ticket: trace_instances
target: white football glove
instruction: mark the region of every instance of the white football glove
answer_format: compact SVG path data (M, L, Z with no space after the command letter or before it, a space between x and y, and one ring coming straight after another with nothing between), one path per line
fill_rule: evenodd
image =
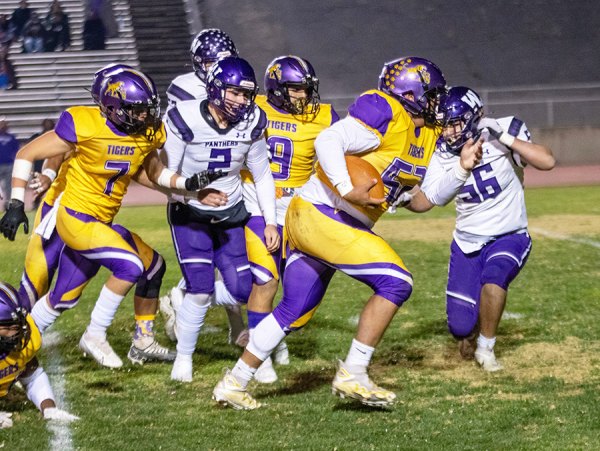
M44 409L43 418L46 420L51 420L58 421L68 423L81 419L79 417L72 414L64 410L54 407Z
M409 192L410 191L406 191L402 193L401 193L399 197L391 204L389 205L388 209L388 213L395 214L397 210L397 208L402 208L409 204L412 199L414 195Z
M489 133L501 143L507 147L511 147L514 143L515 137L503 131L503 130L499 124L495 119L484 117L479 122L477 127L479 131L480 130L487 129Z
M9 428L13 426L13 422L11 418L13 414L11 413L13 412L1 412L0 410L0 429L2 429Z

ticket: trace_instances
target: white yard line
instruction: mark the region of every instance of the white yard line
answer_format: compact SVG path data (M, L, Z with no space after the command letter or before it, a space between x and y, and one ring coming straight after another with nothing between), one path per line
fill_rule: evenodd
M576 238L566 235L558 233L535 227L529 227L529 230L535 233L548 238L566 241L587 245L596 248L600 249L600 242L592 240L581 238Z
M44 344L44 350L47 357L45 360L45 368L50 380L53 390L57 407L69 411L65 395L65 373L60 353L57 346L61 342L62 338L59 332L52 330L46 333L43 338ZM52 434L49 443L49 449L53 451L69 451L74 450L71 431L70 424L56 421L46 421L47 428Z

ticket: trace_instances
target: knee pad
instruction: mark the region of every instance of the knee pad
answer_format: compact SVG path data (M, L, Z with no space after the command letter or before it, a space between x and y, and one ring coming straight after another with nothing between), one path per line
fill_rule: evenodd
M519 267L518 262L509 257L497 256L488 260L485 264L482 272L481 279L482 285L487 284L494 284L499 286L506 291L509 285L519 273L521 268Z
M138 280L135 291L135 295L145 298L153 299L158 298L162 282L163 277L166 271L166 264L161 255L157 253L157 260L155 265L152 265L149 272L143 274Z
M479 310L478 305L455 297L447 295L446 308L448 328L451 334L456 338L460 339L469 336L477 323Z
M263 361L267 359L278 344L285 338L286 334L278 323L273 315L269 315L263 319L257 327L251 334L247 349L251 353Z
M375 289L375 294L383 297L399 307L411 296L413 287L412 286L412 277L409 282L390 275L384 275L378 279Z

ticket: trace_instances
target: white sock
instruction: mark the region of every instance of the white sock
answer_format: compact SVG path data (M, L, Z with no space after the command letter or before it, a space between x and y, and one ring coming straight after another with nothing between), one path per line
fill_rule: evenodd
M210 305L210 298L208 294L194 294L186 293L182 305L179 310L176 318L177 336L178 340L177 347L177 355L181 354L191 356L194 352L198 336L204 323L205 317Z
M105 338L107 329L113 321L117 310L124 296L114 293L104 285L102 289L91 315L91 320L87 328L87 332L91 335L96 337Z
M246 349L262 361L266 360L281 341L285 338L286 334L271 313L260 322L256 328L250 330L250 340Z
M478 336L477 343L477 347L480 348L486 349L491 352L494 348L496 341L496 337L488 338L481 334Z
M350 371L359 373L366 372L374 352L375 348L364 344L354 339L353 340L344 364Z
M216 280L215 283L214 301L211 301L213 305L225 306L232 305L240 305L236 300L230 293L227 289L223 281L224 280Z
M41 334L45 332L44 331L54 323L56 319L60 316L60 312L52 308L48 303L46 294L41 298L40 298L34 306L31 312L31 315Z
M253 368L248 365L240 358L232 370L231 373L237 380L239 382L243 389L245 389L250 381L254 376L257 370L258 369Z

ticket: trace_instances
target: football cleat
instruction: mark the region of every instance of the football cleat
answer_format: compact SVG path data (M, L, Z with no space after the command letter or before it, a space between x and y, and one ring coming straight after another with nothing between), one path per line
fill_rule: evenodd
M249 342L249 338L250 338L248 329L244 329L240 332L239 333L235 339L236 340L233 340L232 335L231 328L228 341L229 339L229 344L232 344L242 348L245 348Z
M274 351L273 358L274 362L279 365L289 365L290 362L289 357L289 351L286 343L283 339Z
M259 367L254 375L254 379L259 383L268 384L273 383L277 381L278 377L274 369L273 364L271 357L268 357Z
M192 356L186 356L178 355L175 359L171 373L171 379L176 381L185 382L192 382Z
M476 362L481 366L484 371L491 372L496 372L504 369L503 365L496 359L494 351L482 348L477 348L474 354Z
M339 368L335 376L332 386L332 393L343 399L347 397L353 399L357 400L364 405L376 407L387 407L393 405L396 399L396 394L378 386L370 379L366 373L362 374L353 374L346 369L343 362L339 360Z
M166 295L159 298L159 307L165 322L165 331L170 340L176 343L177 339L176 326L176 313L183 301L183 292L179 287L175 287Z
M230 370L228 369L223 377L214 388L213 392L212 399L222 406L229 406L237 410L253 410L259 408L262 404L252 397L239 383L236 378L232 375Z
M79 348L83 351L84 356L89 355L102 365L111 368L118 368L122 367L123 363L119 356L114 351L106 339L92 336L86 331L82 336L79 343Z
M149 361L166 361L171 362L175 360L176 356L176 352L160 345L153 336L142 336L141 338L133 339L132 343L127 356L131 363L143 365L144 362Z

